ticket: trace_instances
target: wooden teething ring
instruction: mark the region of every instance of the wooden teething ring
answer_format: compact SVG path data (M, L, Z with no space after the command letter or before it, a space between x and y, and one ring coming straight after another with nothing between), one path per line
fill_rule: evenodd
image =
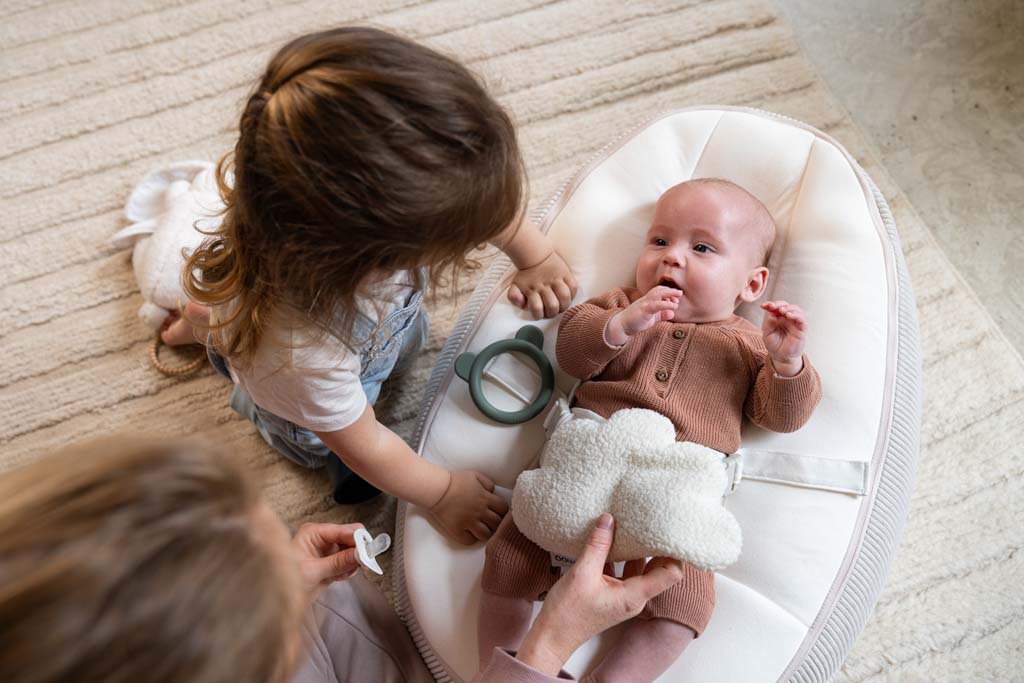
M179 367L170 367L163 363L159 358L159 348L163 343L158 332L150 348L149 353L150 359L154 367L163 374L170 377L184 377L192 374L198 370L204 363L206 359L205 353L201 355L186 365Z

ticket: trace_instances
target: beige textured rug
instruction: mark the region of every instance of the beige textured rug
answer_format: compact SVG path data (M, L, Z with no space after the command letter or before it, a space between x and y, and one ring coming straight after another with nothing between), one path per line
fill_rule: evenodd
M115 430L139 430L168 435L203 433L238 451L264 476L268 498L287 520L359 518L375 529L393 523L393 500L345 510L329 506L322 478L281 461L227 408L228 384L209 370L185 382L164 378L152 369L146 356L150 337L134 315L140 302L126 253L113 251L107 240L124 222L120 210L134 182L155 165L191 158L215 159L229 147L243 95L274 48L296 34L344 22L369 22L404 32L465 60L485 78L519 123L535 204L614 134L657 111L695 104L742 104L774 110L804 120L834 135L859 157L891 200L919 301L924 354L925 408L918 482L908 527L878 608L837 679L843 681L1024 680L1024 554L1020 553L1024 516L1022 435L1024 422L1024 365L937 248L931 236L871 154L871 148L808 65L772 6L758 0L679 1L549 0L462 1L114 0L6 0L0 7L0 323L0 470L14 466L77 439ZM433 302L431 343L414 371L392 389L382 415L401 434L409 436L429 368L472 285L472 275L458 284L459 299L444 293Z

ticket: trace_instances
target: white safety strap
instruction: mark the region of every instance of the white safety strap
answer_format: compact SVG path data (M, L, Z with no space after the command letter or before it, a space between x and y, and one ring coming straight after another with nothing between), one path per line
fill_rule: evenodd
M863 461L843 460L760 449L741 448L737 453L742 459L742 478L752 480L776 483L856 495L865 495L868 489L869 463Z
M524 363L515 358L513 354L500 354L492 359L485 367L482 374L484 378L491 381L528 406L534 399L540 386L540 376L530 364Z
M534 363L525 363L518 359L514 352L496 356L483 368L482 377L498 386L525 405L529 405L534 401L541 386L541 378ZM555 386L553 393L556 398L562 397L562 393ZM575 391L575 385L569 395L569 404Z
M723 496L734 494L743 479L775 483L862 496L868 491L868 462L843 460L761 449L742 448L736 453L725 457L724 462L727 472L727 483ZM534 367L515 358L513 354L504 354L495 358L484 370L484 376L526 404L532 401L541 380ZM556 388L556 400L544 420L545 433L549 436L556 426L573 415L603 419L591 411L571 407L579 381L563 399Z

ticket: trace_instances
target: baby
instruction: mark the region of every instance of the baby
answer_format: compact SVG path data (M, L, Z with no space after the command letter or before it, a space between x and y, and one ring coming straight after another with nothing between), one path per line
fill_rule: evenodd
M760 329L734 313L740 303L756 301L766 290L769 274L764 264L775 237L775 223L763 204L739 186L723 180L701 178L670 187L659 199L636 270L636 288L614 289L566 311L560 324L556 352L560 368L582 381L575 394L575 406L607 418L620 409L647 408L671 419L678 442L693 442L726 454L738 450L743 416L771 431L792 432L806 423L821 396L820 379L803 352L808 324L802 309L781 300L761 304L766 316ZM586 681L651 681L658 677L706 627L715 603L713 574L684 563L684 580L650 601ZM480 624L492 625L479 631L481 657L487 658L494 646L516 649L532 615L532 601L541 599L559 577L548 553L525 537L508 514L486 549Z

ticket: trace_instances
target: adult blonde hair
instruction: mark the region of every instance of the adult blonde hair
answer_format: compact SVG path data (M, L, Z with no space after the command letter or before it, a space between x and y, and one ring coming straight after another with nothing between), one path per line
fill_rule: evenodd
M214 345L220 353L243 365L252 357L274 311L283 305L305 316L316 327L357 346L362 340L350 339L358 298L372 279L401 270L429 271L416 287L443 280L445 274L476 265L465 254L494 239L517 219L525 202L525 173L512 120L470 71L452 59L411 40L371 27L344 27L298 37L276 52L243 109L236 148L218 166L219 184L226 208L221 227L188 259L182 280L189 299L220 310L213 326Z
M82 683L224 683L237 681L275 683L288 679L288 650L299 628L302 600L277 551L260 539L251 522L260 500L257 488L238 463L203 445L121 437L77 445L0 476L0 680L27 683L74 681Z

